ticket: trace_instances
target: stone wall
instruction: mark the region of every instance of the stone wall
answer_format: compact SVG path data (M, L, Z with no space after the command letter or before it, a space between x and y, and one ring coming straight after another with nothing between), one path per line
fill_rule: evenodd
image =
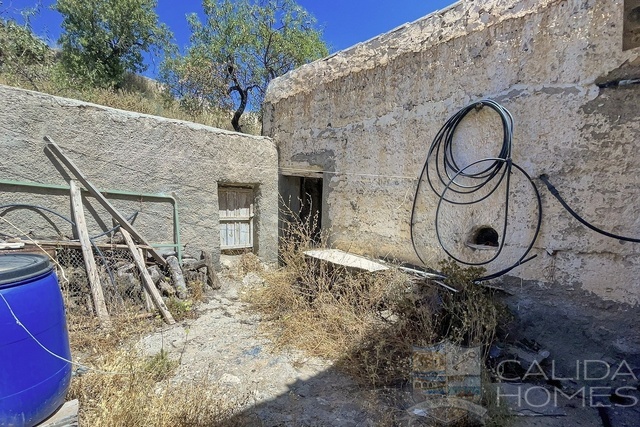
M199 256L202 250L212 252L217 262L220 251L218 185L242 185L254 188L255 218L254 222L255 250L263 260L272 263L277 261L277 152L271 139L239 134L192 123L128 112L0 85L0 183L0 205L15 203L41 205L71 218L68 190L64 190L69 176L46 148L45 135L50 136L98 189L150 194L150 196L107 194L110 201L125 217L138 212L134 225L151 244L171 244L174 240L174 205L177 205L180 239L186 255ZM68 224L52 215L41 215L29 209L3 209L3 216L29 235L39 239L70 237L72 231ZM95 199L85 194L85 207L90 235L112 227L111 218ZM40 189L23 185L8 185L8 181L46 184L61 187ZM11 235L21 234L2 220L0 232Z
M595 350L640 354L640 336L632 322L640 304L640 245L611 239L588 230L566 212L537 177L545 172L570 205L590 222L616 234L640 237L640 112L638 108L640 68L640 48L623 50L623 1L571 0L493 0L462 2L356 46L293 71L270 84L265 103L264 131L278 144L281 174L290 176L321 171L324 183L323 226L330 231L333 245L354 252L418 262L410 241L410 215L417 181L431 143L441 126L460 108L486 97L502 103L514 115L513 160L533 178L542 196L542 226L532 252L537 258L513 270L505 285L520 298L532 326L543 328L568 319L567 331L581 324L581 341L593 341ZM478 207L443 212L443 240L452 250L473 261L486 256L466 245L475 228L488 225L502 233L501 216L505 198L491 198ZM535 214L534 193L520 174L514 174L511 214L503 255L486 267L491 273L511 264L533 235ZM502 131L497 116L486 109L469 115L454 138L456 153L467 162L497 154ZM446 257L437 240L434 222L438 198L427 190L420 193L415 227L417 242L430 268ZM626 338L614 338L625 328Z

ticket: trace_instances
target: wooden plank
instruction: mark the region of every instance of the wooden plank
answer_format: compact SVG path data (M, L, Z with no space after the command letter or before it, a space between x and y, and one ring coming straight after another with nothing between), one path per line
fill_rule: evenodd
M51 240L34 240L28 241L24 241L25 246L40 246L50 248L58 248L62 247L69 248L81 248L81 243L73 241ZM92 246L107 250L129 249L127 245L123 244L97 243ZM152 247L144 245L136 245L142 249L148 250Z
M106 306L98 272L93 255L93 252L87 229L86 224L80 190L73 179L70 183L71 205L77 233L80 241L85 265L90 286L95 310L100 323L103 328L111 328L111 321Z
M0 242L0 250L5 249L19 249L24 247L26 243L22 242Z
M121 231L126 243L130 250L142 277L142 281L143 285L147 291L149 293L154 304L161 314L166 323L170 325L176 323L165 304L148 271L145 263L129 232L123 227Z
M96 199L112 216L121 226L122 229L127 230L138 242L147 246L151 246L135 229L111 204L100 192L82 173L73 162L64 155L58 145L49 137L45 135L44 140L48 143L48 147L56 156ZM148 250L160 265L166 265L166 260L153 248Z
M147 312L152 312L153 310L153 305L154 307L153 301L148 291L147 291L145 286L143 284L142 288L144 299L145 304L145 308ZM144 261L145 257L143 250L139 247L138 246L138 251L140 255L140 256Z

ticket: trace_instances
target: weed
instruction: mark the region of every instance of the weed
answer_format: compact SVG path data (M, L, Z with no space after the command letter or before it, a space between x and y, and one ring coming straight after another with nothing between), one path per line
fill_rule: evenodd
M202 302L205 297L205 290L204 292L205 287L204 283L200 280L192 280L185 283L188 289L192 299L195 302Z
M249 290L248 298L254 308L264 313L276 326L276 331L269 331L277 346L299 348L311 355L335 360L336 364L364 385L376 387L402 384L408 381L411 371L412 346L428 346L445 339L466 346L487 345L493 340L499 320L499 310L490 292L472 282L483 273L481 269L463 269L452 263L443 264L443 271L448 277L447 284L460 291L455 294L427 280L420 280L394 269L372 273L356 271L306 257L303 252L318 245L326 245L326 236L316 237L313 217L304 220L288 211L284 218L289 218L283 229L279 256L283 265L280 269L263 273L266 286Z
M155 355L149 358L144 368L144 369L151 377L154 381L158 382L170 378L174 372L178 365L179 362L169 359L167 350L161 349L161 351Z
M196 313L193 309L193 305L192 301L188 300L183 300L173 297L167 298L166 305L167 307L176 321L181 321L187 319L191 319L196 317Z

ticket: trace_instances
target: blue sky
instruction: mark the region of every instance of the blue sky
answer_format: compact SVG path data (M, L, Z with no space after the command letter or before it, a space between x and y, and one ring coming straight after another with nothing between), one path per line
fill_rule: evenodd
M299 4L316 17L319 25L323 30L325 42L329 45L331 53L344 49L388 31L407 22L412 22L432 12L444 8L455 1L451 0L298 0ZM189 30L185 16L193 12L201 12L201 0L158 0L157 12L160 20L169 26L181 48L187 45L189 40ZM32 20L32 27L37 34L54 45L60 34L61 15L49 9L56 0L41 0L41 10ZM19 16L18 11L25 8L31 8L38 4L37 0L1 0L0 11L4 11L5 16ZM153 76L154 68L152 64L146 74Z

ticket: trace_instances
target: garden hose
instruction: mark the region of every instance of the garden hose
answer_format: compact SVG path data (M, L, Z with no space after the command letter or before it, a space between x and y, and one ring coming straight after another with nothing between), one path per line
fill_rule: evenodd
M614 234L603 230L594 226L585 220L570 207L561 196L556 188L551 183L547 174L543 174L538 178L545 183L547 187L550 192L571 215L582 224L588 228L598 233L608 237L620 240L629 242L640 243L640 239L627 237Z
M514 172L521 173L529 183L534 193L537 210L537 216L535 220L535 232L518 260L506 268L479 278L474 281L479 282L500 277L520 265L533 259L536 255L527 257L532 248L540 230L542 215L540 195L535 184L526 171L511 160L513 128L513 117L506 108L492 100L486 99L468 105L449 118L436 135L429 149L427 157L418 180L414 196L410 224L411 243L418 258L425 265L415 238L415 223L418 198L422 186L425 180L439 199L436 211L435 229L438 242L447 255L461 264L472 266L482 266L494 261L503 251L509 216L511 185L511 177ZM440 227L440 216L443 203L458 205L473 205L481 202L490 196L505 182L504 219L496 252L489 260L477 262L462 259L453 255L445 246L442 239ZM457 128L468 114L488 106L499 115L502 123L502 141L499 152L495 157L490 157L475 161L461 168L459 159L455 157L453 147L453 138ZM464 201L453 200L449 194L464 198ZM435 187L443 186L441 192Z

